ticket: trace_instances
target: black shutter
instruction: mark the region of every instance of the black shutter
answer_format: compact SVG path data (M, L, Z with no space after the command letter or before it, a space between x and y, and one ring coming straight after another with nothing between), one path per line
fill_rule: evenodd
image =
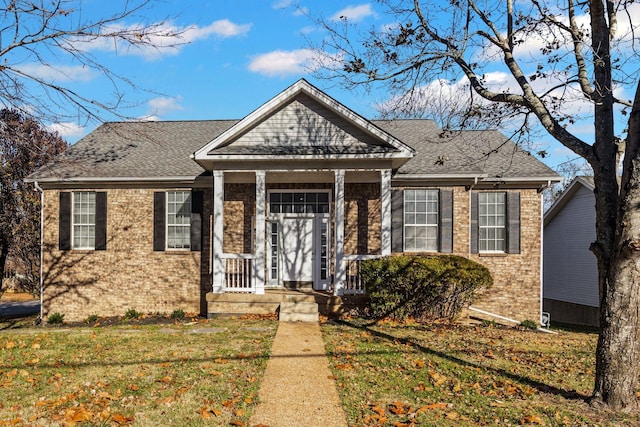
M479 228L478 218L479 214L478 209L478 192L471 192L470 197L471 197L470 228L470 252L475 254L479 252Z
M191 198L190 237L191 240L190 245L192 251L201 251L202 245L202 224L203 202L203 191L192 191Z
M440 234L439 238L440 250L441 253L453 253L453 190L439 190L440 218L439 230Z
M403 252L403 235L404 211L403 213L404 205L404 190L392 190L391 193L392 198L391 203L392 218L391 224L392 252Z
M96 214L95 221L96 219L95 230L95 250L106 250L107 242L107 192L96 192Z
M512 254L520 254L520 192L508 192L507 195L507 232L507 253Z
M165 251L165 223L166 219L165 212L165 204L166 192L154 192L154 218L153 241L153 251Z
M59 197L59 250L71 250L71 192L60 192Z

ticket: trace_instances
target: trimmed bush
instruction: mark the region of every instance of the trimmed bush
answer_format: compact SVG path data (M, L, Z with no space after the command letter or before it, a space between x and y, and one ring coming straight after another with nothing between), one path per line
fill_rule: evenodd
M126 311L124 316L125 320L129 320L138 319L141 315L139 312L132 308Z
M401 320L412 318L419 321L442 319L454 319L462 309L472 304L476 298L476 291L488 288L493 284L492 276L486 267L476 262L460 256L452 255L421 256L401 255L394 255L386 257L362 261L361 275L371 301L370 306L372 316L377 319L390 318Z
M62 314L58 312L53 312L55 313L50 314L47 319L47 323L53 325L59 325L63 324L64 320L64 314Z
M179 309L176 309L172 312L171 317L173 319L181 319L185 318L185 313L183 309L181 308L177 308Z

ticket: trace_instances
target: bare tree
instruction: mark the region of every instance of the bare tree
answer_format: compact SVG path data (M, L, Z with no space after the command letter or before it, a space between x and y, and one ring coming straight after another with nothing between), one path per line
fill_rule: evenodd
M318 21L328 33L323 45L318 47L318 60L325 65L318 73L320 77L338 78L348 87L380 85L411 103L411 91L436 79L455 80L462 76L467 79L475 95L497 106L502 113L488 118L498 126L505 120L521 119L518 130L525 134L536 124L565 146L588 162L594 173L596 204L596 240L591 247L598 260L600 295L600 331L596 357L596 378L591 402L604 404L616 410L634 411L638 409L637 395L639 367L640 257L640 183L640 92L637 87L638 71L632 15L640 12L638 5L631 1L587 0L478 1L474 0L453 1L381 0L385 15L392 24L364 29L344 18ZM594 135L586 139L571 131L572 125L583 116L593 117ZM631 114L626 133L616 134L616 110ZM621 182L617 176L618 160L624 149L624 141L626 146ZM625 89L635 94L635 103L621 98Z
M40 210L40 195L32 186L25 183L24 179L31 173L46 163L65 149L67 145L58 134L47 131L36 121L14 110L2 109L0 113L0 296L3 290L2 281L7 256L11 256L15 265L19 266L23 278L34 292L39 284Z
M60 121L64 119L87 120L98 120L108 115L125 118L124 107L131 107L131 101L127 95L142 88L127 77L106 66L93 52L99 50L114 50L121 54L132 50L169 49L179 45L184 30L173 26L168 19L153 22L149 22L154 0L129 0L121 2L101 2L100 16L96 16L84 8L81 0L5 0L0 8L0 102L6 107L16 109L44 121ZM92 73L94 77L103 79L104 85L112 90L110 98L98 99L90 92L83 92L69 83L76 71Z

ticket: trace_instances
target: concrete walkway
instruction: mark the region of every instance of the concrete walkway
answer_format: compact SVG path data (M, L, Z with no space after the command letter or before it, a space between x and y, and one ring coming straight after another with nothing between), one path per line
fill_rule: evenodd
M347 427L346 419L328 363L320 328L318 323L280 322L274 341L271 354L259 392L259 403L249 424L252 426L261 425L270 427L289 426Z

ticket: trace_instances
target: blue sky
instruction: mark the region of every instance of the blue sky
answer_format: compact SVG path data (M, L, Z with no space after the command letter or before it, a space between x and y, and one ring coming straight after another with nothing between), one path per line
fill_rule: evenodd
M150 23L168 16L173 27L184 30L182 45L157 51L119 48L110 43L96 43L90 47L99 62L132 81L147 92L128 92L127 96L132 105L119 111L123 116L164 120L232 119L242 118L300 78L304 78L361 115L375 119L374 103L384 101L389 94L380 91L369 94L349 92L331 82L315 80L306 67L309 63L308 39L318 41L323 32L290 0L244 0L240 2L227 0L159 0L146 18ZM380 27L391 24L377 9L377 3L302 0L299 6L313 16L337 17L343 15L351 21ZM54 57L50 59L52 67L65 72L56 78L63 84L99 100L108 97L111 89L97 73L77 63L64 63ZM96 123L65 121L49 124L72 143L84 136L96 127ZM552 167L575 156L550 137L544 136L535 148L547 150L551 155L545 162ZM121 3L101 0L84 0L81 7L84 14L104 14ZM592 130L592 125L582 122L576 131L587 136ZM50 70L34 70L44 75ZM497 82L506 77L496 74ZM105 116L105 121L119 118Z

